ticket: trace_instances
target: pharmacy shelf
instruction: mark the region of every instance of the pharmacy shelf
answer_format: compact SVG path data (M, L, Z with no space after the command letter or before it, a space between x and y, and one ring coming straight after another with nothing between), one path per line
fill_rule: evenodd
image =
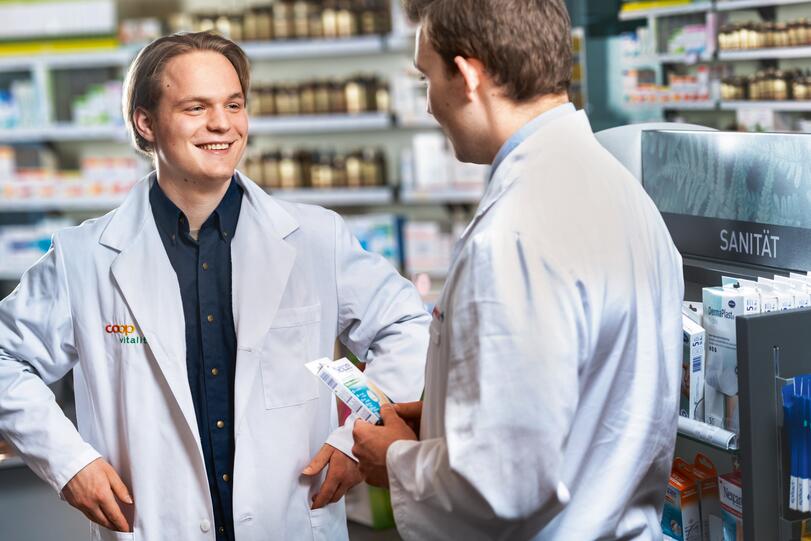
M280 199L292 202L321 205L327 207L348 207L386 205L392 203L394 199L391 188L386 187L378 188L341 188L319 189L279 189L270 191L272 195Z
M785 48L771 48L747 50L725 51L719 51L718 58L721 61L748 61L811 58L811 47L789 47Z
M131 62L137 52L137 47L124 47L116 49L67 53L25 55L0 57L0 71L28 70L35 66L40 65L50 68L82 68L126 66Z
M382 36L361 36L352 38L309 40L290 40L243 42L241 46L251 60L276 60L368 55L383 53L386 49L386 39Z
M721 101L720 106L721 110L728 110L732 111L743 110L760 110L764 109L779 112L811 112L811 101Z
M257 135L301 134L385 130L394 126L391 115L387 113L361 113L357 114L310 115L267 117L255 117L250 120L250 134Z
M689 65L701 63L711 62L713 59L712 55L706 52L703 52L699 54L694 53L658 54L654 57L657 62L663 64L685 64Z
M117 207L124 201L126 193L119 196L99 197L79 197L67 199L61 198L38 198L0 199L0 212L41 212L62 211L85 212L109 211Z
M662 105L662 108L668 110L697 111L712 111L717 109L718 103L713 100L708 100L706 101L687 101L666 103Z
M687 14L707 12L711 10L712 6L712 2L694 2L692 3L668 7L640 10L621 11L618 18L623 21L660 17L683 15Z
M423 191L401 190L399 196L400 202L411 204L477 204L483 195L480 190L457 190Z
M17 468L26 466L21 458L16 456L10 456L5 458L0 458L0 470L5 469Z
M709 425L705 423L684 418L679 415L677 432L681 436L696 442L709 446L727 453L737 454L739 450L738 438L735 434L719 428Z
M84 126L65 123L33 128L24 127L0 129L0 143L8 144L53 141L77 141L100 140L113 140L125 142L127 138L127 133L125 128L119 125L97 126Z
M807 4L811 3L811 0L729 0L727 1L717 1L715 7L716 11L727 11L751 9L755 9L765 7L775 7L802 4Z
M401 128L412 129L429 129L440 128L439 124L432 116L424 116L426 117L406 118L397 118L397 126Z

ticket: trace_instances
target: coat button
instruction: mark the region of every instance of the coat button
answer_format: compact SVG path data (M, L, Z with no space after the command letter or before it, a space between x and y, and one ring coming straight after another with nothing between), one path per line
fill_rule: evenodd
M211 524L210 524L209 520L205 519L201 521L200 526L201 531L205 533L209 532L211 528Z
M224 421L220 420L219 419L216 423L216 427L219 429L220 429L224 428L225 424Z

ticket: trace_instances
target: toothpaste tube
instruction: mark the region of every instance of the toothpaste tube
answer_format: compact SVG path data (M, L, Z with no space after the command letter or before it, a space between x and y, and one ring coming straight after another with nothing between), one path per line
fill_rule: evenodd
M382 405L391 402L385 394L362 372L346 358L333 361L327 358L322 358L305 364L306 368L328 386L341 401L355 414L362 420L375 424L381 424L380 410Z

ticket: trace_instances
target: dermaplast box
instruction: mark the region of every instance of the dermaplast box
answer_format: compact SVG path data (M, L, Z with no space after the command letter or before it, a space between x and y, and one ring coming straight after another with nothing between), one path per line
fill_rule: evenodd
M702 320L706 333L705 382L713 390L705 389L705 422L714 425L734 430L737 426L737 422L727 414L724 405L726 399L717 395L714 390L728 396L738 396L737 359L736 318L743 315L760 313L760 294L755 288L737 286L704 288L702 292L704 313Z
M743 541L743 523L742 516L743 512L742 499L742 482L740 472L733 472L719 477L718 481L719 485L719 494L723 527L723 537L724 541Z
M701 541L701 525L697 484L694 478L682 472L672 471L667 488L661 524L664 535L678 541Z
M682 385L679 415L704 422L704 370L705 348L705 330L688 316L683 314L683 334Z

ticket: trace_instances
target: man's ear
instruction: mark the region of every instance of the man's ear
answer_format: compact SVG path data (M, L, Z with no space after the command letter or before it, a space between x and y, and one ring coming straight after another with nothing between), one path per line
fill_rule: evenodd
M134 127L143 138L150 143L155 143L154 121L150 113L141 107L138 107L133 114L133 123Z
M473 58L465 58L461 56L455 56L454 62L465 83L465 94L469 100L475 100L486 76L486 72L483 63L477 59Z

